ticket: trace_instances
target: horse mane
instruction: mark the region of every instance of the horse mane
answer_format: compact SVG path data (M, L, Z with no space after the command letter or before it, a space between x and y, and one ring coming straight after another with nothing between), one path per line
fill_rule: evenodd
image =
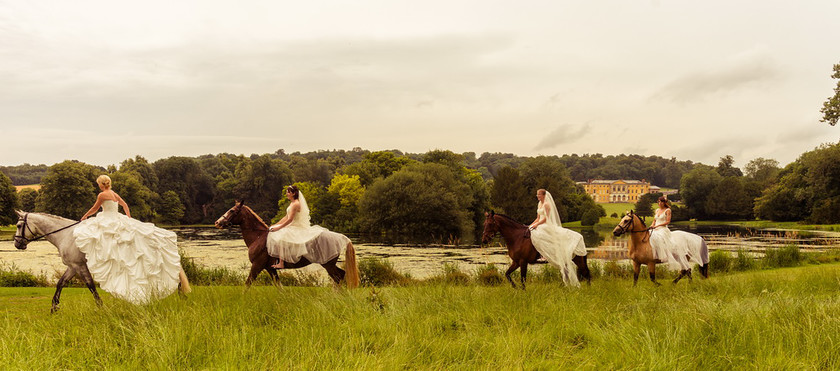
M518 225L520 225L524 226L524 224L507 215L503 214L496 213L495 216L500 216Z
M262 225L268 229L268 225L264 222L258 214L253 211L250 207L243 205L241 206L243 207L257 219Z
M74 220L51 214L44 213L40 212L29 212L28 214L33 215L31 214L42 216L47 218L56 220L60 221L64 221L75 222L75 220Z
M634 213L633 215L635 219L636 218L639 219L643 227L647 227L645 222L639 215Z

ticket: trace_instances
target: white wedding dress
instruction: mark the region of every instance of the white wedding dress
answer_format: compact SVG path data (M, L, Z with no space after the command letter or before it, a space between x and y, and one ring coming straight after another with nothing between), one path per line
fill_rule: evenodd
M121 299L137 304L146 304L153 299L165 297L174 292L178 287L181 268L177 242L177 237L175 233L129 217L118 212L118 202L106 199L102 204L102 211L98 213L97 217L84 220L73 231L76 246L86 255L87 265L93 277L102 289Z
M339 233L332 232L323 227L310 224L310 212L303 194L298 192L301 209L295 216L291 223L277 231L268 233L267 240L267 249L270 256L281 259L285 262L296 263L303 257L312 263L323 264L337 257L345 250L347 245L351 242L349 238ZM286 216L290 213L292 205L286 209Z
M668 265L671 270L682 270L691 269L689 262L686 256L688 253L685 244L678 244L673 237L670 230L667 225L663 225L667 220L666 211L656 213L654 220L657 227L650 231L650 243L653 253L654 258Z
M587 255L583 236L579 233L562 227L551 193L547 192L543 202L538 205L537 213L539 217L546 217L546 222L536 227L531 233L531 239L534 246L541 255L552 265L560 269L564 282L569 286L580 287L576 271L576 266L572 260L575 255L582 256ZM549 205L550 212L546 213L545 205Z

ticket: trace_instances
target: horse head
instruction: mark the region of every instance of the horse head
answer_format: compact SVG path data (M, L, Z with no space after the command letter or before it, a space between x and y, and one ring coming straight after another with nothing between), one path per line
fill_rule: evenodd
M20 250L25 250L31 239L36 237L40 232L37 225L33 225L29 219L30 214L19 210L15 210L19 217L16 227L16 231L14 237L14 246Z
M226 228L230 227L233 224L242 224L242 219L241 212L244 205L244 200L240 201L237 201L233 207L228 210L228 211L215 221L214 225L219 229Z
M613 231L614 236L618 237L625 233L632 231L633 227L635 213L631 210L623 217Z
M500 229L495 219L495 212L491 210L491 211L485 213L486 218L484 224L484 228L482 236L482 243L485 244L489 243L492 239L500 230Z

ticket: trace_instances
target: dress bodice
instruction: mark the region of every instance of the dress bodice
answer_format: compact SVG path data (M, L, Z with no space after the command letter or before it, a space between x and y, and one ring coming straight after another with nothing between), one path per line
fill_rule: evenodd
M118 212L118 203L115 201L111 200L107 200L102 203L101 207L103 212L114 212L114 213Z
M655 215L655 219L654 219L657 226L659 226L663 224L667 221L667 214L666 216L667 208L666 211L659 212Z
M300 212L296 213L294 219L290 224L292 225L304 227L310 227L310 217L308 213L301 210ZM288 205L286 212L286 216L290 214L292 209L292 205Z

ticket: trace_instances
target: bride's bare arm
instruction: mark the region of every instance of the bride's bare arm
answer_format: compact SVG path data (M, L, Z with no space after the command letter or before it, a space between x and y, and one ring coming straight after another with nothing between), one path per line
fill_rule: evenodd
M118 204L123 207L124 213L125 211L126 216L131 217L129 206L127 204L119 195L114 192L115 197L116 196Z
M86 219L91 215L97 212L101 206L101 205L104 201L104 198L103 193L99 193L99 194L95 203L81 218L80 220L82 221Z
M530 229L534 229L540 225L545 223L546 221L546 217L541 215L538 215L538 216L535 220L529 227ZM547 215L551 211L550 206L546 205L544 205L545 214Z

